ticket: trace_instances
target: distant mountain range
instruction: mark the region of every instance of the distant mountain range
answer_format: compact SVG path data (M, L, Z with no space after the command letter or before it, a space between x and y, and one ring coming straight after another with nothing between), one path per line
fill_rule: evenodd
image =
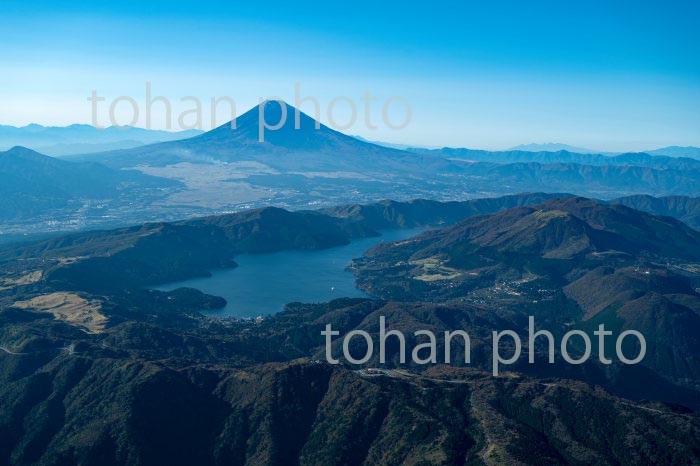
M426 149L414 148L408 151L389 148L335 131L317 122L304 113L299 112L299 127L295 128L295 108L275 101L266 102L262 111L266 122L278 122L284 113L286 122L279 130L265 130L265 141L260 141L259 109L255 107L235 120L235 127L228 123L199 136L184 140L168 142L131 149L75 156L69 159L98 161L115 168L142 166L160 167L182 163L201 164L255 162L282 175L308 173L333 173L340 178L347 177L364 178L371 176L387 179L402 174L433 177L467 170L461 161L476 161L500 164L533 163L543 164L626 165L665 169L669 168L683 170L700 168L700 161L686 158L655 156L644 153L628 153L610 157L595 152L584 154L563 150L556 152L547 151L517 150L497 152L465 149ZM439 155L440 159L430 159L423 155ZM456 165L441 159L452 160Z
M62 127L33 124L20 127L0 124L0 151L9 149L16 146L23 146L51 156L59 156L103 152L133 148L150 144L186 139L202 134L202 130L165 131L126 126L120 127L112 126L99 129L93 126L84 124L74 124ZM495 152L523 152L550 153L566 152L582 154L618 155L622 152L603 151L573 146L562 143L530 143L516 146L504 151L491 151ZM700 148L694 147L669 146L667 147L643 151L647 154L674 157L680 157L700 159ZM431 149L425 146L369 140L357 135L352 137L366 143L399 150L422 151ZM294 108L289 105L290 115L294 115Z
M601 151L590 149L582 148L560 143L548 143L540 144L533 143L515 146L507 151L544 152L559 152L563 151L581 154L587 154L616 155L625 154L625 152L619 152ZM679 157L700 159L700 148L689 146L686 147L676 146L667 147L643 151L643 153L660 156Z
M429 154L456 160L462 160L474 162L487 162L499 164L535 163L540 164L572 164L598 166L633 166L663 169L700 169L700 160L684 157L653 155L646 153L628 153L613 155L606 155L594 153L580 153L563 150L557 152L543 151L538 152L518 150L502 151L489 151L459 148L445 148L429 150L411 149L412 152Z
M442 201L487 197L524 192L565 192L601 199L608 199L641 194L659 196L700 196L700 159L633 153L616 155L584 154L566 151L552 152L509 151L495 152L465 149L421 149L399 150L363 141L328 128L299 111L299 128L295 127L296 108L273 101L252 109L235 120L208 132L185 139L155 143L131 148L62 157L63 162L99 163L106 177L105 188L125 169L147 175L121 184L119 190L104 190L86 198L85 188L76 182L62 184L46 176L39 157L22 161L21 171L34 191L43 193L44 201L37 200L30 209L23 209L30 193L8 188L17 184L16 163L0 173L0 182L7 176L5 209L0 212L5 238L28 233L125 225L148 221L173 220L208 214L216 214L270 205L294 209L305 209L349 203L368 203L389 198L400 200L423 198ZM280 129L264 131L264 141L260 141L260 114L270 123L275 125L286 111L286 122ZM67 127L77 133L94 134L94 127ZM28 127L23 130L40 135L51 131L38 127ZM106 135L122 132L114 128L99 131ZM21 221L22 212L33 212L26 219ZM137 128L123 131L138 133ZM9 151L4 158L12 161Z
M675 146L671 146L669 147L663 148L647 151L646 152L650 154L655 155L677 157L685 157L697 159L700 159L700 148L696 147L689 146L685 147Z
M509 151L541 152L557 152L564 151L585 154L603 154L604 152L591 149L582 148L560 143L545 143L543 144L531 143L529 144L524 144L513 147Z
M6 126L0 125L0 151L9 149L16 146L23 146L48 155L59 156L72 154L130 148L158 142L189 138L202 133L198 130L191 130L176 132L154 130L132 127L117 127L113 126L103 129L99 129L89 125L78 124L62 127L50 127L34 124L22 127Z

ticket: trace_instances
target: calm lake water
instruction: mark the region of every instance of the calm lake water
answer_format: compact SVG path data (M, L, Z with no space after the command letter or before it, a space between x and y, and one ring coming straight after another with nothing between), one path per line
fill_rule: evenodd
M167 291L182 287L191 287L212 295L224 297L228 303L224 309L207 313L214 316L252 317L280 312L288 302L323 302L342 297L368 297L365 293L355 287L353 274L345 269L354 258L361 257L366 250L379 242L399 241L421 233L421 229L384 230L381 237L356 239L347 245L322 250L308 251L285 251L266 254L240 255L235 258L239 268L213 270L211 277L187 280L157 287L158 290Z

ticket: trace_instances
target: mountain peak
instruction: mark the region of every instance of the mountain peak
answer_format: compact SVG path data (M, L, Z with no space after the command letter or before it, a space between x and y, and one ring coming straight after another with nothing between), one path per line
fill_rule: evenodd
M26 129L36 130L45 129L46 127L42 125L34 123L31 123L19 128Z
M281 100L265 100L236 119L236 126L243 126L250 123L254 123L256 127L261 123L270 127L275 127L282 126L277 129L267 129L267 131L279 131L298 130L302 131L318 129L323 125L293 106ZM299 120L299 126L296 125L297 115Z
M243 144L247 147L261 143L298 150L314 150L336 144L341 140L351 140L355 142L354 138L333 130L291 105L281 100L266 100L239 116L233 121L220 126L198 137L199 140L205 140L209 142L222 142Z
M35 157L47 157L29 148L22 146L15 146L0 154L3 155L13 157L28 157L26 156Z

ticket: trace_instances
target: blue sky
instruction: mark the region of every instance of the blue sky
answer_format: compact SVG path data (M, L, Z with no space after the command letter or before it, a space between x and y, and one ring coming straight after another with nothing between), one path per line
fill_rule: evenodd
M236 101L239 112L255 105L260 97L279 96L294 104L295 83L299 83L302 96L314 96L322 106L321 119L328 123L327 106L336 96L348 96L359 105L366 90L376 97L370 113L377 130L369 130L362 117L346 132L374 139L420 145L498 149L531 142L562 142L606 151L640 150L669 145L700 145L700 3L693 1L609 1L381 2L317 2L313 1L219 2L39 2L10 0L0 6L3 22L0 34L0 124L24 125L31 122L60 125L91 122L91 107L87 99L93 89L106 98L97 117L105 125L109 103L118 96L132 96L144 109L146 81L151 83L153 95L163 95L172 102L174 118L188 108L179 98L195 95L205 103L205 129L210 125L206 106L211 97L229 96ZM392 96L403 96L412 106L412 119L405 129L393 130L382 124L381 107ZM155 105L151 124L157 129L165 126L164 113ZM349 107L341 102L334 107L336 120L347 121ZM392 121L401 121L405 113L399 104L389 107ZM130 119L130 109L123 105L117 107L121 124ZM138 125L145 126L143 109Z

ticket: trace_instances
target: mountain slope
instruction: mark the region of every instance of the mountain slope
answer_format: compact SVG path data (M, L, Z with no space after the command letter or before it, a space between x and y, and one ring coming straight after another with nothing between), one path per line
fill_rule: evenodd
M493 286L501 277L514 280L537 276L545 277L554 284L566 281L565 275L575 270L589 270L605 264L633 264L647 260L700 262L700 233L672 218L654 216L621 206L609 206L581 198L559 198L536 206L518 207L490 215L472 217L450 227L429 231L410 240L395 244L380 244L366 253L366 258L357 263L360 284L377 296L392 299L444 299L463 296L473 290ZM451 283L451 287L445 287L445 280ZM446 277L440 279L440 269Z
M103 201L123 196L125 201L150 190L176 186L177 182L149 176L133 171L117 171L95 163L75 163L52 158L22 147L16 147L5 152L0 152L0 218L6 221L19 218L28 219L50 212L58 213L58 209L80 209L87 200Z
M344 301L287 311L258 325L235 324L225 325L215 320L178 327L148 324L134 320L115 325L98 336L75 331L67 324L38 317L35 312L1 313L0 339L17 354L0 353L0 462L17 466L40 464L79 464L87 466L226 465L398 465L433 464L440 465L496 463L527 465L613 464L626 466L680 464L697 465L700 420L686 409L655 402L632 402L585 383L556 378L538 379L515 374L496 379L479 369L435 366L423 372L387 370L377 375L300 358L289 347L295 343L322 344L317 338L317 323L304 316L307 312L319 319L353 322L380 307L365 300ZM394 305L394 314L410 315L413 311ZM74 352L60 350L70 340ZM450 318L444 308L433 313ZM289 321L297 318L297 329L290 328ZM245 354L252 360L241 364Z
M34 374L3 383L1 405L6 416L0 420L0 433L5 441L0 458L17 466L33 464L79 464L87 466L149 465L302 465L481 464L482 458L520 465L563 464L610 464L629 465L696 464L694 446L700 439L698 419L666 408L633 404L577 382L549 382L549 389L533 379L491 380L486 374L462 373L441 373L446 382L417 379L363 378L350 371L311 364L274 364L237 371L223 366L188 368L100 355L96 357L55 358Z
M427 226L449 225L475 215L488 214L515 207L537 204L549 199L570 196L566 194L524 193L516 195L477 199L466 201L441 202L424 199L401 202L388 200L365 205L357 204L339 206L320 210L324 214L349 220L377 230L397 228L407 228Z
M427 232L408 241L378 245L354 262L353 268L358 278L358 285L371 294L385 299L409 301L468 302L500 309L499 314L522 316L528 312L563 328L577 327L591 331L602 323L616 331L639 329L646 336L650 351L642 364L678 384L700 389L700 297L696 290L700 282L700 233L675 219L650 215L619 205L611 206L580 198L553 199L536 206L515 208L490 215L473 217L447 228Z
M612 200L611 203L622 204L634 209L658 215L668 216L676 218L696 229L700 229L700 198L694 197L678 196L655 197L647 195L635 195Z
M268 101L235 119L235 125L227 123L199 136L181 141L169 142L127 150L78 157L83 160L98 159L107 165L120 168L140 165L161 166L185 162L200 164L223 162L255 161L284 173L295 171L322 172L336 172L347 171L365 174L378 173L391 177L399 173L418 173L422 170L429 170L436 174L441 170L448 170L451 164L447 161L383 147L361 141L333 130L321 124L316 129L316 121L299 111L299 125L296 124L297 109L283 102ZM261 116L268 125L276 125L284 119L284 124L276 130L264 129L261 142Z

